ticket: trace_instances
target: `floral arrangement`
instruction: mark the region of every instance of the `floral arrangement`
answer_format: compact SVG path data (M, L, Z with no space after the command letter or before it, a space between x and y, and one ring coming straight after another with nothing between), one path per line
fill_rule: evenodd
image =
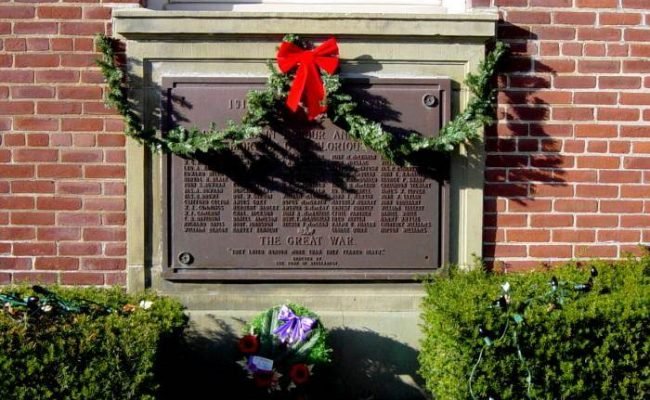
M318 366L329 362L330 349L326 343L327 332L317 315L304 307L294 304L289 304L272 307L254 318L246 328L246 334L238 341L238 349L243 357L238 363L244 370L257 388L273 393L291 392L297 394L304 393Z

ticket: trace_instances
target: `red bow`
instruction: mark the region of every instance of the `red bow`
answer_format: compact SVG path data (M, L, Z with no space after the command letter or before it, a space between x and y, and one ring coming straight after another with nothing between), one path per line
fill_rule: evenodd
M326 111L326 106L322 104L325 97L325 90L317 66L332 75L339 66L338 47L335 38L331 38L312 50L305 50L291 42L282 42L277 54L277 60L279 68L282 73L287 73L298 66L294 81L289 92L286 104L292 111L296 111L302 98L307 112L308 119L312 120Z

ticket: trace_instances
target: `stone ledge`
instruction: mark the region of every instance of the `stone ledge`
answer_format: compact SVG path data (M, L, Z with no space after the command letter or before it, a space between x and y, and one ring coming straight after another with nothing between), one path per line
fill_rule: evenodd
M372 14L350 13L278 13L206 11L157 11L142 9L116 9L114 13L114 32L128 39L167 39L171 37L187 37L211 35L282 35L287 33L287 27L291 26L291 33L306 35L314 34L321 35L325 32L332 35L353 36L380 36L384 37L408 35L410 37L453 37L465 40L483 40L493 37L497 18L496 13L440 14Z

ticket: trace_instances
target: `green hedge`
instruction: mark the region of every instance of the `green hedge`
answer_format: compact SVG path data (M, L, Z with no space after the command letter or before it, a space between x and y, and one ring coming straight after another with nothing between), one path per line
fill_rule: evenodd
M57 309L45 313L37 309L21 318L0 309L0 399L71 399L87 400L110 399L155 399L162 379L159 375L164 349L169 342L179 337L186 323L182 308L178 302L151 294L135 296L125 294L118 288L107 290L89 288L75 289L53 288L53 292L65 300L88 300L110 307L113 311L109 313L95 312L63 312ZM3 288L2 293L16 293L21 299L34 293L30 288ZM137 305L142 300L152 301L150 308L136 307L129 311L122 311L126 304Z
M524 274L493 274L479 271L466 273L451 269L447 275L428 278L425 284L427 295L423 303L423 325L424 337L419 358L421 375L436 399L528 399L647 399L650 392L650 257L611 264L596 261L583 265L569 265L556 269ZM587 283L592 265L599 272L589 292L576 290L575 285ZM500 286L506 282L510 283L509 304L504 308L496 301L504 294ZM560 284L554 292L550 282L555 275ZM470 376L472 381L473 397L469 390ZM527 384L528 373L533 380ZM519 347L522 357L516 353Z

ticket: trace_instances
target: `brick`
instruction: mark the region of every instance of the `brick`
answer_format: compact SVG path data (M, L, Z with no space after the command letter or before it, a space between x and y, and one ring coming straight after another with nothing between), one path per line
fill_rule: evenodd
M626 28L624 34L624 40L628 41L632 41L645 42L650 41L650 29L638 29Z
M582 56L583 52L583 43L567 42L566 43L562 43L561 48L562 55L577 56Z
M84 114L92 114L109 115L113 115L117 112L115 110L106 106L104 102L84 102L83 105Z
M0 68L8 68L12 66L13 62L13 56L10 54L0 54Z
M634 153L650 153L650 142L635 142L634 145ZM646 130L646 132L648 132L646 136L650 136L650 131Z
M575 126L576 137L588 137L592 138L615 137L618 135L618 127L615 125L589 124L581 124Z
M83 12L83 20L110 20L112 13L112 9L109 7L84 7Z
M546 227L571 227L573 224L573 216L569 215L531 215L531 227L535 228Z
M596 18L597 13L591 12L554 12L554 24L582 25L594 25Z
M32 259L25 257L0 257L0 267L4 270L27 270L31 269L32 265Z
M106 81L105 80L102 74L98 71L82 71L81 80L84 83L98 84L102 84Z
M589 227L593 228L598 227L607 227L614 228L618 226L618 216L614 215L576 215L576 227Z
M104 284L104 275L100 273L84 272L65 272L61 274L61 284L66 285L78 285L99 286Z
M77 86L75 87L60 87L58 90L58 98L61 99L102 99L102 91L101 87L91 86Z
M573 135L573 125L567 124L554 124L547 123L543 124L530 124L530 136L555 137L567 137Z
M81 7L71 6L40 6L38 10L38 15L40 19L53 19L57 20L72 19L79 19L82 15L82 11ZM65 33L61 32L63 34Z
M609 92L576 92L574 99L575 104L586 104L609 105L615 105L617 101L618 94Z
M526 121L543 121L549 119L549 107L541 107L537 106L533 107L523 106L515 106L513 107L509 107L507 117L508 120Z
M21 180L11 181L11 189L12 193L50 193L54 192L54 181L33 180L23 181Z
M82 260L82 270L124 270L126 267L126 260L122 258L87 258Z
M598 87L601 89L637 89L641 88L641 77L617 76L600 76L598 79Z
M596 77L592 76L555 76L553 79L553 87L558 88L574 89L575 88L596 88Z
M644 0L622 0L622 7L624 8L639 9L650 10L650 3Z
M97 140L97 145L101 147L121 147L125 146L126 142L126 138L124 134L120 133L121 134L104 134L98 135Z
M577 158L577 167L580 168L608 169L619 169L620 161L619 157L611 156L584 156Z
M511 229L506 232L507 240L509 242L548 242L550 239L550 231L543 229Z
M101 150L71 150L69 151L63 151L61 155L61 160L64 162L72 162L87 163L102 162L103 154Z
M609 143L609 147L610 153L629 153L631 146L629 142L625 141L610 141Z
M97 56L94 54L63 54L61 58L61 67L92 67L96 65Z
M71 257L37 257L35 263L35 270L53 270L57 271L70 270L79 270L79 259Z
M95 49L95 44L93 39L86 37L78 37L74 39L74 50L77 52L93 52ZM122 55L118 56L122 58Z
M594 114L594 109L586 107L582 108L578 107L571 107L567 108L561 107L554 107L552 110L553 118L554 120L567 121L582 121L593 120Z
M37 200L37 209L42 210L77 210L81 209L81 199L74 197L39 197Z
M606 183L642 183L642 176L640 171L610 171L604 170L599 172L599 182ZM631 186L622 186L622 188L627 188Z
M33 283L54 284L58 282L58 274L53 272L17 272L13 274L14 283Z
M60 64L60 56L52 54L17 54L15 57L15 67L20 68L31 67L35 68L58 67Z
M484 220L485 226L496 227L522 227L526 226L526 216L521 214L503 214L498 214L484 215Z
M22 212L14 211L11 215L11 223L14 225L54 225L55 217L54 213L48 212Z
M60 255L74 256L95 255L101 255L101 245L98 243L76 242L63 242L58 244L58 250Z
M623 73L650 73L650 60L623 60Z
M534 11L507 11L507 18L508 22L512 23L529 24L549 24L551 21L551 16L550 12Z
M605 43L598 43L588 42L584 44L584 55L588 57L604 57L606 54L606 50L607 48Z
M25 149L15 149L13 155L14 161L21 162L35 162L58 161L58 150L48 149L41 149L27 148Z
M99 194L101 193L101 184L94 182L63 182L59 181L57 184L57 193L62 194L74 194L78 195Z
M532 33L537 36L537 39L542 40L574 40L576 36L576 29L571 27L544 26L536 26L531 28Z
M627 44L613 43L607 43L607 56L612 57L627 57L629 53L629 47Z
M572 243L587 242L593 242L595 239L595 230L553 230L552 234L552 238L553 242L568 242Z
M13 134L7 133L2 137L2 141L3 141L5 146L24 146L26 143L26 136L23 134Z
M17 242L13 244L13 254L19 256L28 256L51 255L56 255L56 245L52 242L31 242L27 243Z
M538 245L534 246L530 246L529 252L529 256L533 257L550 258L570 258L572 255L572 246L568 245Z
M597 108L597 120L602 121L638 121L639 119L640 113L638 109L632 109L610 108Z
M37 230L37 240L53 241L80 240L81 236L81 229L79 228L48 227L38 227Z
M13 196L0 196L0 209L34 209L35 203L33 197L11 195Z
M578 184L576 187L576 197L591 198L614 198L618 197L618 186L612 185L586 185Z
M582 28L578 28L577 37L578 40L589 41L619 41L622 37L622 33L621 29L611 28Z
M605 141L589 141L588 143L587 152L592 153L606 153L608 150L608 143Z
M95 131L99 131L103 130L103 120L98 118L66 118L61 120L61 129L65 131L72 131L76 132L81 131L90 132Z
M559 59L560 60L552 59L539 59L534 61L534 72L551 73L570 73L575 71L575 60Z
M595 60L580 60L578 63L578 71L581 73L616 73L620 72L621 66L621 61Z
M601 257L617 257L617 246L589 245L581 245L576 247L575 252L575 257L584 257L588 258Z
M13 33L17 35L22 34L58 34L58 23L54 22L14 22Z
M66 226L95 226L100 225L101 220L99 215L94 213L59 213L57 217L57 225Z
M52 118L41 118L29 117L27 118L16 118L14 121L15 129L25 131L54 131L58 130L59 123L58 119Z
M104 274L105 280L105 284L108 285L114 285L125 286L126 284L126 273L124 272L112 272L110 273L106 273Z
M126 152L123 150L105 150L104 152L105 156L104 157L106 162L109 163L126 163Z
M0 8L0 19L30 19L34 17L35 13L34 7L30 6L16 5L2 5Z
M620 95L620 104L627 105L650 105L650 93L636 93L622 92Z
M620 229L612 230L604 230L600 229L602 230L598 230L598 241L601 242L632 243L638 243L641 239L641 231L618 230Z
M51 134L50 137L50 144L53 146L71 146L72 144L72 136L69 134Z
M73 49L73 40L69 38L52 38L51 40L50 38L51 44L51 50L54 51L72 51Z
M45 178L80 178L82 175L82 169L81 165L76 165L58 164L56 165L38 165L37 169L37 173L38 177Z
M125 200L122 198L118 198L114 199L110 198L92 198L84 200L84 209L94 211L124 211L126 208Z
M642 45L632 44L630 47L630 55L633 57L650 57L650 45Z
M25 38L7 38L9 39L5 39L4 43L5 51L12 52L21 52L26 51L27 47L26 40Z
M123 228L116 228L84 228L83 235L83 240L90 241L117 242L122 242L126 240L126 230Z
M49 50L49 39L45 38L28 38L26 42L28 52L29 51L45 51Z
M498 244L496 245L484 246L484 255L487 257L495 257L499 258L512 257L523 257L527 256L526 246L522 245L510 245Z
M600 25L637 25L641 23L642 19L642 14L638 13L616 13L604 12L599 14L599 21Z
M647 229L650 225L650 215L622 215L621 218L621 227L630 227L645 228Z
M105 246L105 250L104 254L109 257L113 257L126 256L127 251L126 247L126 243L107 243Z
M548 77L544 76L510 76L509 79L510 83L510 87L515 88L528 88L537 89L546 88L550 88L550 81Z
M60 27L62 35L84 35L82 36L95 35L101 33L105 33L105 27L103 22L62 22Z
M576 6L582 8L616 8L618 5L618 0L576 0Z
M118 196L126 194L126 186L124 183L120 182L104 182L103 185L104 188L103 193L105 195L114 196Z
M530 0L530 6L533 7L572 7L572 0Z
M61 83L78 82L80 76L78 71L62 70L44 70L42 71L35 71L35 81L41 83Z
M625 157L623 163L625 169L650 169L650 157Z
M37 114L53 114L57 115L62 114L81 114L82 110L82 103L68 102L51 102L37 102Z
M483 241L486 243L503 242L505 239L505 230L503 229L495 229L485 228L483 231Z
M34 103L30 101L0 101L0 115L11 115L30 114L34 114Z
M598 209L598 202L595 200L588 200L582 199L578 200L568 199L559 199L554 201L554 210L560 212L582 213L589 212L596 212Z
M47 147L49 144L49 135L44 133L33 133L27 135L27 145L31 147Z
M119 119L105 119L105 130L111 132L118 132L123 133L125 130L125 126L123 120Z
M34 71L16 70L0 70L0 82L15 83L32 83L34 79Z
M610 200L602 200L600 203L600 211L603 213L613 213L617 214L632 213L641 213L643 210L643 201Z
M530 195L537 198L544 197L569 197L573 196L573 186L564 184L530 184Z
M85 178L124 178L125 174L125 167L119 165L115 166L111 165L88 165L84 166L85 172Z

